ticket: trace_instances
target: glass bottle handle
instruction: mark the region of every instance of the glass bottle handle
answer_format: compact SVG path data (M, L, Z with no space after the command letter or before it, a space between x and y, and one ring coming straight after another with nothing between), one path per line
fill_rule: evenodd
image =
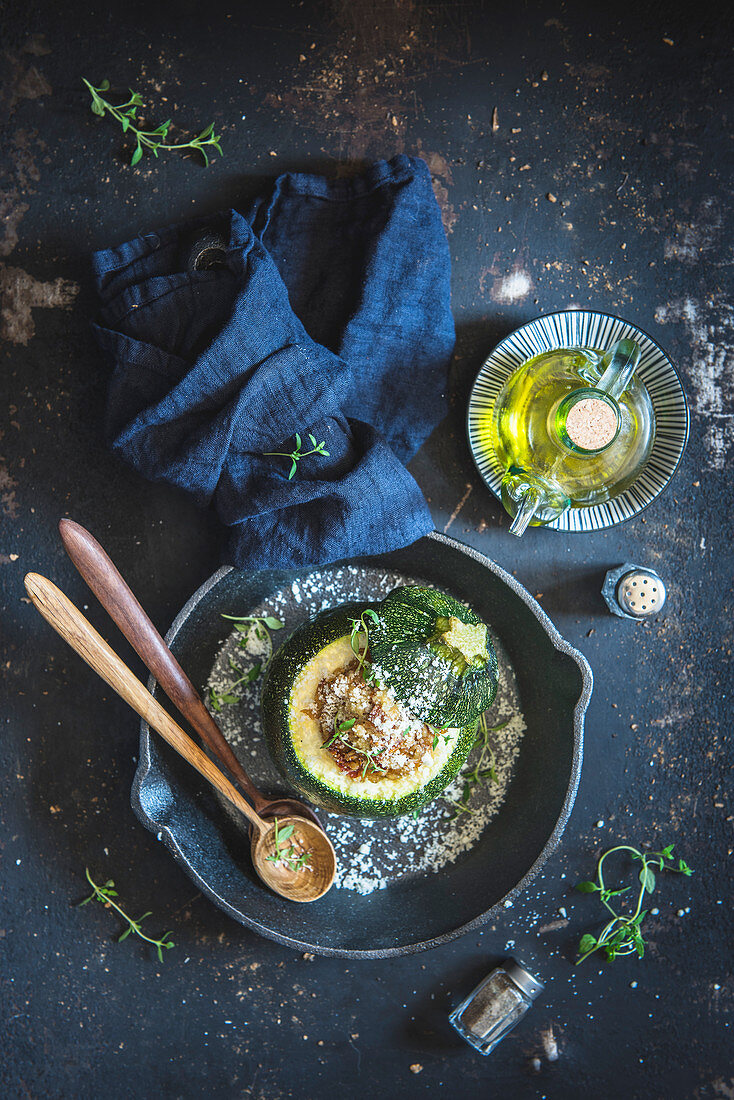
M624 392L631 380L640 358L640 345L630 338L623 338L616 342L605 354L599 364L601 375L594 387L604 392L614 399L618 399Z
M539 492L534 487L528 487L521 496L518 505L519 505L510 528L510 533L519 537L522 536L533 518L541 502Z

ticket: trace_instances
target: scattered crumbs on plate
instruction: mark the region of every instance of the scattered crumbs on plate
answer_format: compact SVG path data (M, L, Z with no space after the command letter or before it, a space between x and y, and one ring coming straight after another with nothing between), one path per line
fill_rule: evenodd
M490 736L497 780L475 787L468 804L472 812L456 814L449 802L461 800L464 773L473 767L478 750L474 750L457 778L418 815L372 821L319 811L338 858L335 887L364 895L381 890L400 879L436 872L471 850L501 806L509 788L525 727L514 673L504 651L493 636L499 664L499 684L495 703L487 713L487 727L508 723ZM237 608L233 613L257 616L273 615L285 623L285 629L270 633L276 649L300 622L322 611L348 601L376 601L399 585L425 583L402 574L363 566L347 565L313 572L276 591L256 608ZM257 786L274 794L293 794L275 768L264 743L260 718L261 673L250 685L245 680L234 689L241 699L237 703L223 704L216 714L206 700L226 738ZM270 652L270 642L254 629L244 632L233 629L218 654L206 688L226 695L235 680L263 661ZM228 803L222 803L228 813L235 815ZM232 660L243 672L232 669Z

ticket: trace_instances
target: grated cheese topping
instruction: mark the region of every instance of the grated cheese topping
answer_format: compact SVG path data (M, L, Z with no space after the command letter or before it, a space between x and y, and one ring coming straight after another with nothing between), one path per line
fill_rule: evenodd
M439 735L426 724L415 718L379 684L366 682L355 658L345 668L322 680L318 686L312 715L320 724L324 741L324 751L329 751L340 767L356 781L371 783L380 774L393 777L412 773L418 766L432 761L432 748ZM351 722L350 729L344 726Z
M383 687L367 684L357 672L349 638L345 636L328 645L307 662L295 678L289 703L289 719L293 748L305 769L336 791L353 794L356 786L365 786L367 798L389 798L409 793L426 785L444 767L456 744L458 730L434 731L418 720ZM356 718L354 726L330 747L323 745L335 732L335 722L347 721Z

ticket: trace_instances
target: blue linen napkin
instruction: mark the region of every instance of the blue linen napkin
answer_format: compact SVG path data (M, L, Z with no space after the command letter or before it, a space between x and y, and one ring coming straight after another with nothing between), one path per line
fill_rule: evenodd
M246 217L234 210L182 227L170 227L94 255L95 273L103 307L96 337L114 362L107 409L107 430L113 449L150 480L164 480L187 491L202 505L212 503L230 531L227 559L240 568L292 567L323 564L358 554L378 554L411 543L434 527L421 491L404 466L445 413L446 374L455 338L450 305L450 259L427 165L418 158L400 156L375 163L357 178L337 181L300 173L279 176L269 197L256 202ZM197 232L216 231L226 243L222 266L213 270L186 270L186 251ZM291 461L265 452L293 452L298 434L310 450L309 433L330 453L302 458L290 480Z

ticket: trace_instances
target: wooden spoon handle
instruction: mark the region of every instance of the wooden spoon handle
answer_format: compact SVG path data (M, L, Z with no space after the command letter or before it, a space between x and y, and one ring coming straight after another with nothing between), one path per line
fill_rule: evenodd
M96 539L84 527L64 517L59 523L60 534L67 553L81 575L174 704L221 762L226 766L259 811L265 801L246 773L192 684L110 557Z
M114 691L118 694L189 763L228 800L245 815L260 833L268 829L255 811L210 759L191 739L160 705L69 599L48 578L30 572L25 578L25 586L32 602L39 612L60 635Z

